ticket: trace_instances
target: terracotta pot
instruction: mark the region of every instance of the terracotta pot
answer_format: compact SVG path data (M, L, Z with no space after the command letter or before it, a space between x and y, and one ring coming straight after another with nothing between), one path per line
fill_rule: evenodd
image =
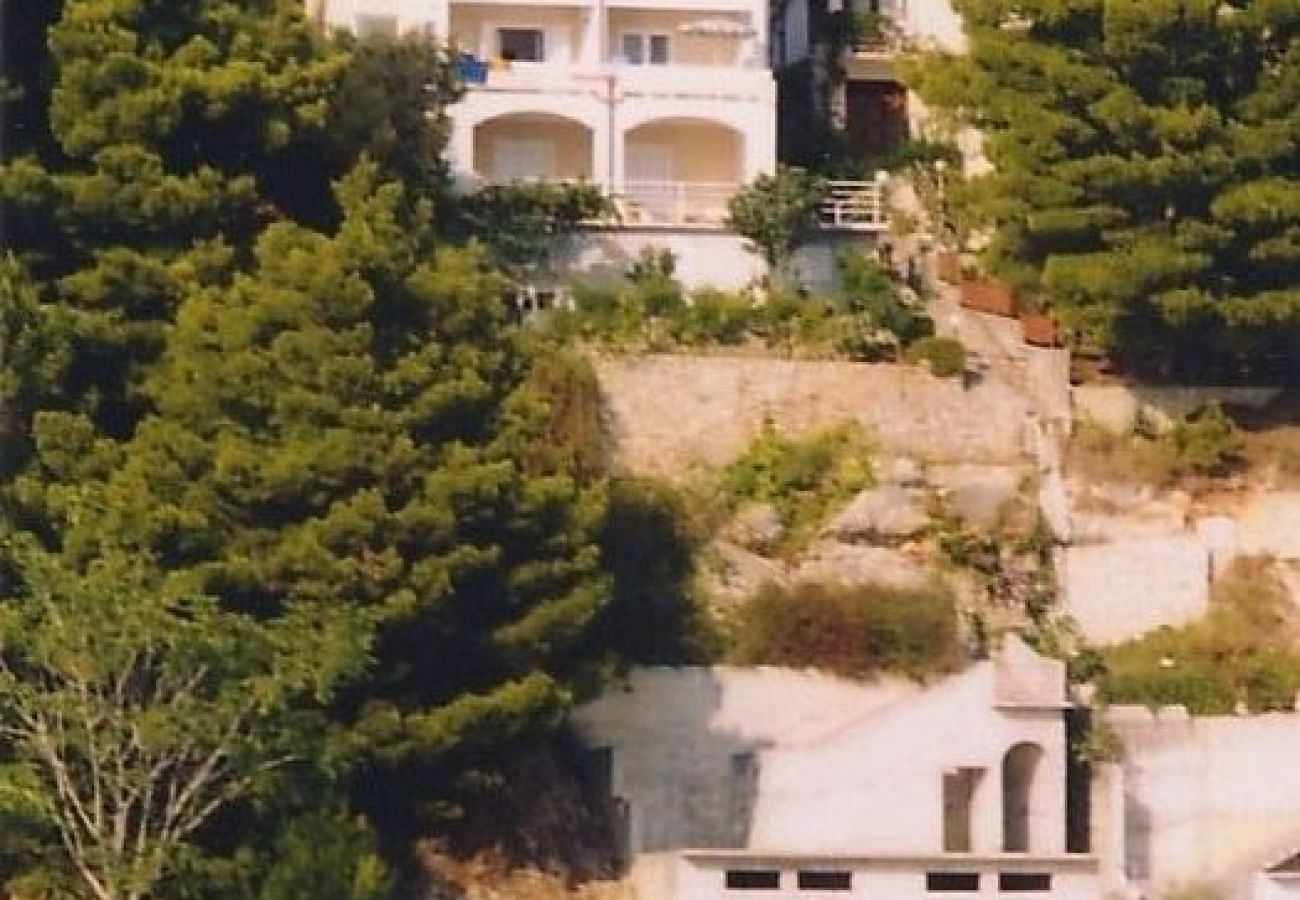
M965 308L994 315L1014 318L1017 314L1017 303L1013 288L1004 282L987 280L966 281L961 286L961 305Z
M1058 347L1062 345L1061 337L1052 318L1043 314L1022 315L1021 322L1024 341L1031 346L1044 347Z

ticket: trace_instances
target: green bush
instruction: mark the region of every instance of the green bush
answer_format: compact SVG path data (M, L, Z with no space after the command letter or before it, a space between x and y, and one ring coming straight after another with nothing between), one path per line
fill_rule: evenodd
M872 585L836 585L804 583L787 590L769 584L733 614L728 633L728 658L740 664L822 668L847 677L864 677L880 672L900 673L917 679L954 670L962 659L953 596L938 585L911 591Z
M685 346L697 346L710 344L725 345L735 345L743 343L749 330L754 311L752 299L746 295L712 290L701 290L692 294L687 305L676 318L674 336L679 343Z
M1100 697L1109 702L1151 705L1182 704L1196 714L1227 714L1243 703L1252 711L1291 709L1300 686L1300 652L1295 648L1288 623L1290 596L1267 564L1257 560L1240 560L1216 586L1211 608L1203 618L1180 628L1166 628L1103 651L1103 670L1098 680Z
M820 525L829 511L841 505L871 482L871 464L870 449L861 431L853 427L841 426L816 433L801 439L786 438L768 426L745 452L722 472L719 491L727 508L734 509L749 501L770 503L774 506L785 528L782 549L791 550L801 545Z
M1212 402L1198 412L1180 421L1161 439L1170 454L1171 474L1191 473L1206 475L1224 475L1241 458L1242 442L1237 427L1218 402Z
M914 343L908 351L907 360L913 363L928 363L931 373L939 377L955 377L964 373L966 364L966 351L963 345L955 339L944 337L924 337Z

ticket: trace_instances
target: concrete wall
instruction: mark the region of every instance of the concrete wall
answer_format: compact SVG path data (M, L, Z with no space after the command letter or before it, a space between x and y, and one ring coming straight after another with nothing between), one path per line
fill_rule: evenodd
M1002 807L1003 795L1002 762L1010 747L1025 741L1043 748L1031 785L1030 851L1039 854L1062 854L1065 848L1065 735L1060 709L996 709L991 665L985 664L944 682L886 714L815 745L778 746L762 754L751 838L752 847L805 853L856 847L882 853L939 854L943 849L942 773L964 767L982 771L974 796L971 821L972 850L977 853L999 853L1003 848Z
M1300 743L1300 715L1293 713L1243 717L1188 717L1180 706L1155 713L1139 707L1114 707L1106 717L1123 742L1126 785L1126 823L1129 876L1149 887L1149 895L1158 896L1171 884L1200 882L1221 885L1227 900L1248 898L1255 871L1300 850L1300 765L1295 764Z
M1094 644L1118 643L1165 625L1178 626L1201 616L1208 607L1211 553L1204 540L1194 533L1153 537L1139 537L1111 543L1065 547L1061 552L1058 571L1063 583L1065 607L1078 624L1083 635Z
M679 863L673 895L691 900L734 900L756 892L725 890L725 874L728 869L777 870L780 874L780 889L757 892L766 900L933 900L937 897L987 898L1034 897L1056 900L1100 900L1094 859L1087 857L1036 857L1029 859L1000 856L967 856L957 860L931 856L872 856L797 857L751 853L732 855L705 853L690 855ZM929 892L926 888L926 872L957 872L978 873L980 891L955 894ZM849 891L820 892L797 889L799 871L846 871L852 874ZM998 878L1001 873L1047 873L1051 875L1051 893L999 893ZM646 900L660 900L659 896L648 896Z
M1010 638L999 655L929 687L891 679L863 684L811 673L776 669L698 668L633 670L626 682L575 713L575 726L588 747L610 749L611 790L626 815L627 850L648 898L694 900L721 895L725 868L775 864L793 870L784 877L794 887L793 869L819 859L855 869L859 888L873 884L871 896L923 897L924 871L937 868L983 871L992 893L999 869L1059 872L1063 880L1050 897L1090 900L1081 879L1095 878L1096 859L1065 854L1065 731L1063 715L1064 669L1062 663L1044 659ZM1004 852L1003 773L1008 750L1035 744L1040 754L1025 794L1029 834L1026 852ZM980 769L969 816L970 851L947 852L944 845L944 777L963 768ZM663 853L706 849L707 853L684 852L675 871L664 864Z
M1247 407L1263 407L1279 396L1281 388L1257 387L1196 387L1117 385L1083 385L1073 389L1074 414L1118 433L1130 433L1140 413L1155 424L1163 426L1179 419L1212 401Z
M617 447L617 463L627 471L668 475L681 474L694 464L723 464L743 451L769 420L784 432L798 434L853 420L868 429L883 450L941 462L1020 462L1025 448L1026 401L1012 389L991 379L965 388L960 379L937 379L916 368L904 366L728 357L648 355L628 358L598 358L595 365L605 397L610 433Z
M676 278L689 290L706 287L739 291L761 277L765 269L762 259L746 249L745 241L737 235L716 229L682 228L624 227L617 229L590 229L567 241L559 257L557 267L561 273L582 280L605 282L620 282L643 248L666 248L674 253L677 259Z
M576 724L587 745L614 747L612 792L630 802L629 851L634 854L697 847L746 847L754 788L744 772L733 772L733 758L780 744L814 744L920 692L914 684L896 679L863 685L821 674L769 668L714 667L710 668L639 668L632 672L624 688L615 688L577 713Z

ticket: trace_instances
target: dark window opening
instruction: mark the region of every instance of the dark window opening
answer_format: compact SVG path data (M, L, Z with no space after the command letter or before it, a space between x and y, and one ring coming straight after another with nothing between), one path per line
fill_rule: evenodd
M822 871L812 870L802 870L798 872L797 885L800 890L847 891L852 890L852 872L843 870Z
M512 61L539 62L544 61L544 32L539 29L502 28L498 30L499 51L501 58Z
M744 890L775 890L780 888L780 872L776 870L727 870L725 876L725 885L727 889Z
M1051 890L1051 875L1047 873L1032 873L1004 872L999 874L998 886L1000 891L1007 892L1047 892Z
M948 892L978 892L980 887L980 874L973 872L928 872L926 876L926 891L935 893Z

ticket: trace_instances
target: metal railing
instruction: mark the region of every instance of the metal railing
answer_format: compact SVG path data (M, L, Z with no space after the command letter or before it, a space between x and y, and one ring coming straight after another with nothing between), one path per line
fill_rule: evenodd
M633 181L625 181L614 195L614 201L623 223L629 225L701 225L720 226L726 218L728 201L742 186L737 182Z
M853 231L876 231L885 229L888 224L887 210L885 200L885 184L882 180L866 181L850 181L838 180L827 182L827 192L819 208L819 223L823 228Z

